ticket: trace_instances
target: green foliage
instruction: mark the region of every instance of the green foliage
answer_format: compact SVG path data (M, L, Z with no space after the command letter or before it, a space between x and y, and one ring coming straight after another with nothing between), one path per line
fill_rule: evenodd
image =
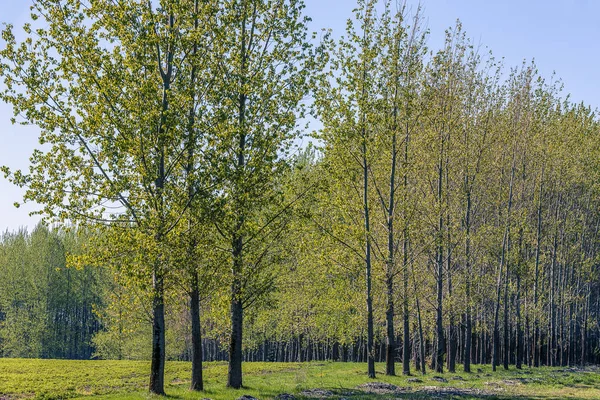
M0 73L6 87L0 98L14 107L14 122L39 126L42 149L34 151L28 171L2 170L8 179L26 190L24 201L37 201L46 220L75 225L72 230L37 228L32 232L4 233L0 242L0 354L7 357L148 359L153 332L166 337L168 360L190 359L189 294L199 291L203 338L220 349L244 326L243 356L269 358L269 343L289 359L313 352L326 360L338 345L352 348L355 359L362 353L369 315L364 299L373 300L374 337L382 350L387 326L398 332L397 316L409 319L412 347L422 344L429 354L439 353L472 318L474 337L484 344L488 361L490 334L505 326L510 359L532 360L535 349L545 353L541 362L566 364L594 360L600 346L598 329L600 221L600 120L590 107L572 102L555 79L545 80L532 62L509 69L474 45L459 22L447 31L442 49L427 50L420 8L412 14L390 1L360 0L348 22L346 36L335 42L326 32L319 46L308 32L302 0L120 1L36 0L22 42L11 25L3 28ZM311 94L313 115L322 123L308 149L296 149ZM314 378L314 367L291 366ZM210 373L224 373L223 366L211 365ZM250 382L261 382L256 368ZM167 327L159 326L164 312Z
M108 276L105 270L88 266L77 268L69 267L66 260L68 256L82 252L82 243L87 240L84 231L77 233L61 230L50 230L39 224L30 234L23 230L13 234L5 233L0 241L0 353L6 357L31 357L88 359L93 353L92 335L101 328L101 324L93 310L103 308L106 299L101 292Z

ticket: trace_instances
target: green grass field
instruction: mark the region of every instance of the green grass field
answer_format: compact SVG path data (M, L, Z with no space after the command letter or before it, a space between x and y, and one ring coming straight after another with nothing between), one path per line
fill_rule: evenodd
M342 363L244 363L245 388L241 390L225 389L226 363L207 363L204 370L206 391L200 394L188 391L190 364L183 362L168 362L166 368L166 389L169 399L196 399L209 398L215 400L235 399L246 394L262 399L272 399L283 393L293 394L297 399L314 398L344 399L351 400L452 398L457 399L506 399L510 398L533 399L600 399L600 370L593 368L584 369L552 368L528 369L491 372L490 366L474 366L475 373L445 374L441 375L430 372L426 375L415 374L411 377L384 377L383 372L384 365L377 365L378 377L375 381L366 378L366 364ZM127 361L78 361L54 360L0 359L0 400L27 398L51 399L76 398L129 399L147 399L151 397L146 390L149 367L149 362ZM392 384L396 386L379 385L373 382ZM309 391L322 388L321 392Z

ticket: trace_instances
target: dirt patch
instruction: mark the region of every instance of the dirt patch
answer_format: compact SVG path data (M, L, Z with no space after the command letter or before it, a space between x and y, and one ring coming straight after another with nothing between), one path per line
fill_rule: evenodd
M274 398L276 399L274 400L295 400L295 396L292 396L294 395L283 393L285 394L280 394Z
M430 386L426 386L414 391L417 393L426 394L430 396L441 397L475 396L480 397L487 396L494 396L495 394L484 390L478 389L462 388L444 387Z
M254 397L249 395L243 395L240 397L236 399L238 400L259 400Z
M323 389L312 389L308 390L305 390L300 393L302 396L310 398L316 398L320 399L327 398L333 396L333 394L331 391Z
M407 390L406 388L402 388L392 384L381 382L370 382L357 386L357 388L362 390L367 393L380 394L384 394L397 393L402 392Z

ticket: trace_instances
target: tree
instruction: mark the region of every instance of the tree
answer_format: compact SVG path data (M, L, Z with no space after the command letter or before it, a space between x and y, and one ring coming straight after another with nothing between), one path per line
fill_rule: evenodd
M164 293L169 267L165 246L166 237L177 227L190 204L185 175L205 173L203 163L196 163L192 171L186 170L184 153L207 148L205 135L190 141L186 135L191 111L199 114L197 93L205 93L211 82L205 58L213 49L203 48L199 55L194 50L213 31L212 2L202 2L202 9L198 9L197 2L162 1L160 7L153 3L76 0L68 3L49 0L34 1L31 17L33 23L24 24L25 33L36 33L18 44L10 25L1 34L7 45L0 53L0 73L7 87L0 98L14 106L15 120L40 127L40 142L47 148L34 151L28 173L5 171L16 185L28 188L24 198L42 204L46 219L110 225L114 235L126 235L146 251L143 265L137 263L139 284L152 286L153 329L150 392L164 394L165 329L164 314ZM196 197L206 188L194 187L190 197Z
M372 250L373 232L371 228L370 181L374 150L370 147L374 144L378 111L375 73L378 56L379 35L375 8L377 1L358 1L358 7L355 11L356 22L360 25L360 30L356 29L352 20L348 21L347 29L348 39L340 41L333 59L330 73L324 77L316 103L319 115L323 121L324 127L319 137L325 141L326 153L332 155L333 168L346 169L350 170L349 181L344 182L361 201L362 238L357 246L347 244L343 246L354 248L355 255L364 254L359 256L364 263L366 308L368 377L375 378L375 356L372 288ZM355 180L360 176L360 184ZM352 216L353 223L358 222ZM357 247L364 249L357 251Z
M371 168L371 177L377 193L378 201L387 231L387 247L385 281L387 302L386 309L386 375L395 375L396 339L394 328L394 279L401 271L403 276L402 297L403 331L402 349L403 374L410 375L409 294L408 290L409 276L410 209L409 202L409 177L411 166L409 151L409 143L422 114L423 108L418 95L423 64L424 43L426 36L421 30L421 9L416 9L411 22L405 4L390 18L391 2L385 2L386 12L381 18L382 32L380 52L384 71L381 77L381 85L385 101L382 119L383 126L377 129L378 144L382 151L390 150L389 163L386 169L382 164L386 161L378 160L377 165ZM399 242L394 224L397 219L402 221L402 265L400 271L397 266L396 255L399 251Z
M271 275L265 269L265 259L270 250L268 245L281 230L279 224L287 206L281 195L278 179L286 169L290 147L299 135L298 122L304 115L303 101L311 86L311 77L320 64L320 54L310 43L306 25L309 19L302 16L303 2L299 0L236 0L226 2L219 19L222 29L218 38L220 48L225 49L214 73L220 78L219 90L210 101L217 117L215 146L219 155L219 169L216 173L222 183L219 187L221 215L215 219L215 225L230 252L230 307L231 329L229 348L229 368L227 386L235 388L242 388L242 345L243 312L270 287Z

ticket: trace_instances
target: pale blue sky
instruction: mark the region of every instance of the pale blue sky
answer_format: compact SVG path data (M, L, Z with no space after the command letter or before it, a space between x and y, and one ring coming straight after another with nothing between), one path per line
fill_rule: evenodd
M542 75L550 76L554 70L564 83L566 92L571 93L573 101L583 101L595 108L600 106L600 79L597 72L600 65L600 0L423 0L427 25L431 31L429 46L434 49L439 47L443 39L443 32L459 18L469 36L492 50L497 57L504 57L508 66L519 65L523 59L534 58ZM0 165L6 165L14 169L27 168L29 156L37 144L37 131L35 127L12 126L10 122L11 110L6 104L0 103ZM346 21L355 5L354 0L306 0L306 13L314 19L310 29L332 28L335 34L342 34ZM27 216L29 212L36 209L35 204L15 209L13 203L22 199L22 191L0 177L0 231L17 229L21 226L33 227L39 218ZM0 22L9 22L19 27L28 17L30 0L0 0ZM417 2L409 1L409 5L416 6Z

